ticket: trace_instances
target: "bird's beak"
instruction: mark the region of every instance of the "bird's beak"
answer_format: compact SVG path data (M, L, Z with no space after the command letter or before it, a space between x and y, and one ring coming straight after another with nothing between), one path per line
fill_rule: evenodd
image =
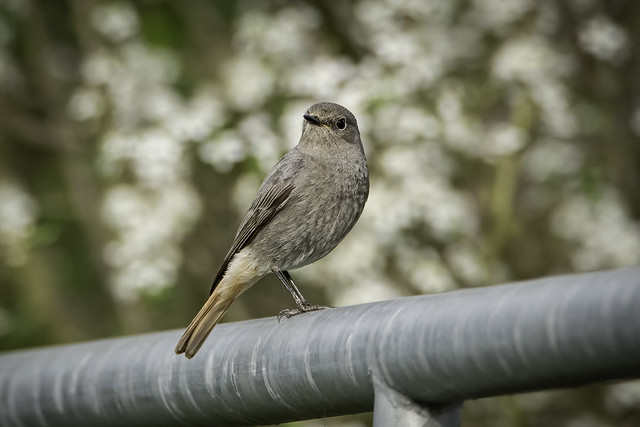
M303 116L306 121L314 125L320 126L322 124L320 120L316 115L304 114Z

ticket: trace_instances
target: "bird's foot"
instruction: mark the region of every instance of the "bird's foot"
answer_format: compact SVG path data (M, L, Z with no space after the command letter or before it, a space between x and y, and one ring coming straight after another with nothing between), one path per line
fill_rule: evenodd
M282 317L290 318L297 315L308 312L322 310L328 308L335 308L331 306L315 305L305 305L295 309L285 309L279 312L277 316L277 320L279 323Z

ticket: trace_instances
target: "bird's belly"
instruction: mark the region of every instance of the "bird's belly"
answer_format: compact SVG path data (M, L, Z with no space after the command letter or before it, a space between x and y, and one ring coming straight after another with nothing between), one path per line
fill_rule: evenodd
M337 200L330 204L324 203L315 204L304 209L300 206L293 206L288 210L287 215L276 215L273 221L266 226L252 244L270 266L270 269L289 270L301 267L314 262L323 257L336 247L355 224L362 211L364 202L353 198ZM281 219L288 218L286 223Z

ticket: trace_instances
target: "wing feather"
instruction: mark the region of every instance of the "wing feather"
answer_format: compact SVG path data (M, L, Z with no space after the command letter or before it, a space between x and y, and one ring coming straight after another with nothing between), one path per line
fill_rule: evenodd
M258 196L247 213L237 233L231 248L225 257L221 266L211 287L210 294L212 293L221 280L225 273L229 263L234 255L249 244L256 235L276 214L284 205L291 193L294 187L292 183L278 182L265 191L260 191Z

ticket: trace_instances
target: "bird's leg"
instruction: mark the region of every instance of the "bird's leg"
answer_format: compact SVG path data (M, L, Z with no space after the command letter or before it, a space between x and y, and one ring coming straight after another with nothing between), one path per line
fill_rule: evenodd
M304 308L310 306L310 305L299 290L296 285L287 271L273 270L274 274L278 277L293 298L296 304L300 310L304 310Z
M288 318L305 312L321 310L326 308L330 308L329 306L313 305L309 304L297 287L296 285L287 271L274 270L273 272L280 280L288 291L292 296L298 308L299 309L285 309L280 312L277 317L279 321L283 316Z

